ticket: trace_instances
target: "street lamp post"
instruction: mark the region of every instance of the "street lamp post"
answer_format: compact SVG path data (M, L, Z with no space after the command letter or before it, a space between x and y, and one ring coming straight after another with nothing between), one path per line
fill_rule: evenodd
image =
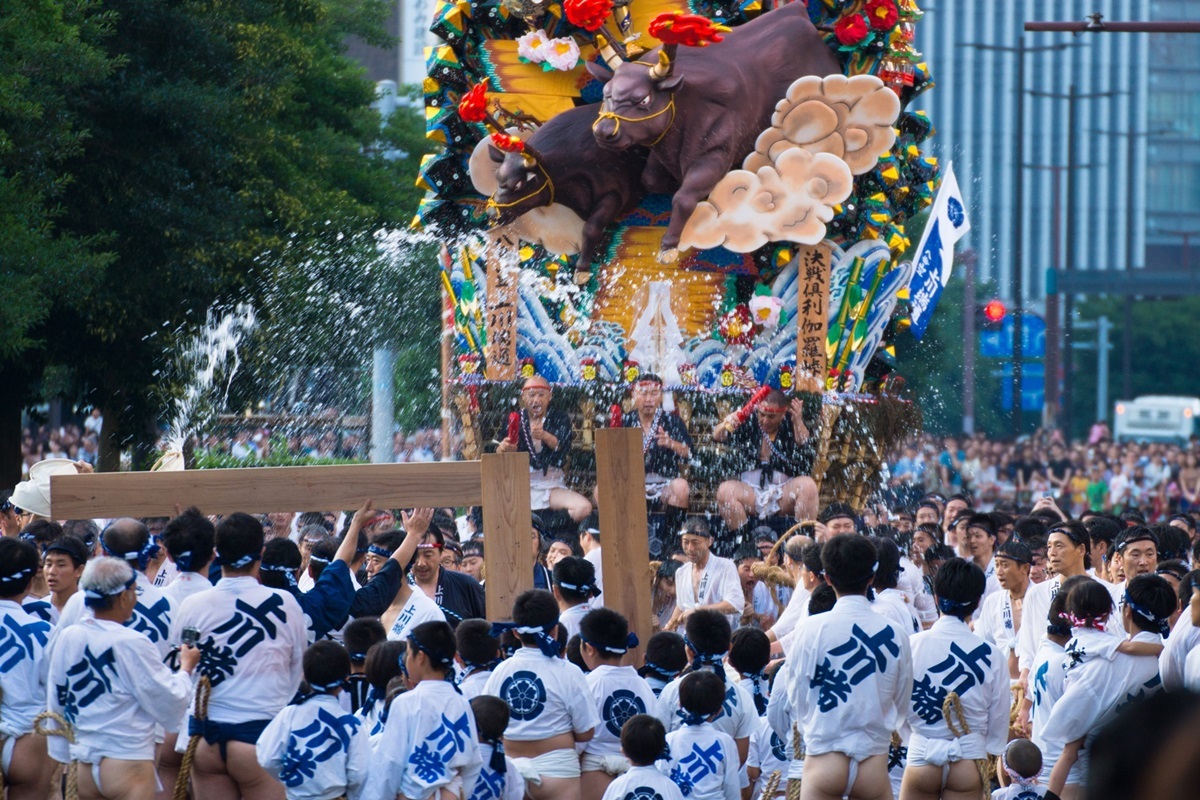
M1015 54L1017 62L1016 79L1016 108L1014 119L1016 129L1015 144L1015 157L1013 235L1013 354L1012 387L1013 406L1011 424L1014 438L1020 435L1022 419L1023 337L1024 289L1024 190L1025 76L1025 55L1030 53L1065 50L1077 44L1070 43L1033 47L1027 47L1024 36L1019 36L1017 47L978 43L962 43L966 47L982 50ZM967 342L967 347L975 347L974 342Z

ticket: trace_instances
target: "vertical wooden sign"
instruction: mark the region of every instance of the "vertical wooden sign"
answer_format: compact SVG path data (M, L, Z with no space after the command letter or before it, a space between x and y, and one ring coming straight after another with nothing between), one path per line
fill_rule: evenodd
M484 454L481 459L482 496L486 585L485 599L487 618L493 621L510 619L513 601L522 592L533 587L534 561L537 555L532 542L530 475L528 452L500 454Z
M487 379L505 381L515 379L517 374L517 343L519 267L503 257L502 252L511 243L497 236L488 238L487 305L487 342L485 353Z
M831 266L831 247L825 242L815 245L802 245L797 254L798 266L797 354L795 387L801 391L820 392L824 390L826 376L828 372L826 339L828 327L830 270Z
M628 618L630 628L644 645L653 632L651 585L653 577L649 564L648 525L645 498L645 469L640 427L600 429L596 431L596 473L605 605Z

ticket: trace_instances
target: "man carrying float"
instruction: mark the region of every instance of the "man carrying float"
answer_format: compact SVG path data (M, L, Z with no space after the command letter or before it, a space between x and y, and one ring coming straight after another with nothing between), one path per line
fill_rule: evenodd
M661 506L667 517L666 523L669 530L676 531L681 527L687 512L690 492L688 482L680 476L681 466L691 459L692 451L692 440L682 420L675 414L666 412L663 407L663 381L657 374L644 373L637 380L632 390L633 409L623 415L622 425L626 427L640 427L645 464L646 501Z

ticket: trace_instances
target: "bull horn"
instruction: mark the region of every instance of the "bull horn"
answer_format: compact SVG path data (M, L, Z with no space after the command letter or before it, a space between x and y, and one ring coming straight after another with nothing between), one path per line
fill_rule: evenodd
M536 164L543 164L544 162L536 150L526 142L522 145L522 154L525 161L528 166L532 166Z
M628 60L623 46L619 46L616 41L603 34L596 34L595 39L595 47L603 60L610 70L615 71L619 65Z
M660 51L658 57L658 63L651 67L649 75L652 80L662 80L670 76L673 71L675 51L678 45L670 44L666 44Z

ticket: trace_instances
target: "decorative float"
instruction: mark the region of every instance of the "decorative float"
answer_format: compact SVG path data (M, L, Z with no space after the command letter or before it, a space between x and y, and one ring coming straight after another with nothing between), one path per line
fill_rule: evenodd
M764 385L799 394L820 441L813 474L825 500L837 497L860 508L877 485L883 457L898 440L920 427L920 410L900 396L891 342L908 324L914 248L939 184L938 163L921 150L933 129L925 115L904 109L932 83L913 38L921 13L914 0L811 0L806 4L757 0L440 0L431 29L445 42L429 52L425 96L428 136L443 148L423 161L419 182L428 192L413 225L437 230L445 239L440 268L454 344L447 363L448 415L462 434L462 457L471 458L502 436L523 375L538 373L555 385L555 403L571 412L577 432L568 475L580 488L591 485L593 429L610 424L610 407L628 401L628 387L643 371L659 374L695 442L690 474L693 511L711 509L712 490L724 475L722 449L709 438L713 425Z

